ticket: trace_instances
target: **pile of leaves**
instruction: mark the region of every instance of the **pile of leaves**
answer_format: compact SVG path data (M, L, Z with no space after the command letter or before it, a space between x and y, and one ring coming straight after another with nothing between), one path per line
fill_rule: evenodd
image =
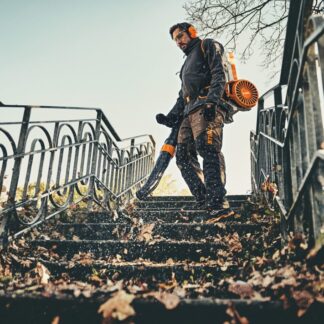
M264 301L281 300L285 307L295 307L298 316L303 316L313 303L324 303L324 265L317 258L319 251L317 247L310 249L305 238L301 235L291 235L288 244L281 246L281 238L278 232L278 218L275 213L260 207L249 211L247 223L266 224L261 232L240 234L234 231L223 236L207 237L203 241L225 242L228 248L216 250L214 256L202 257L197 263L190 260L174 260L170 258L164 262L156 262L141 258L126 262L123 255L111 255L105 258L95 258L91 252L78 252L71 259L57 253L54 247L48 249L43 247L31 248L28 240L37 238L65 240L64 236L53 229L61 220L52 221L51 226L35 229L26 236L10 243L8 249L2 252L0 258L0 295L30 295L46 297L64 298L68 296L75 298L98 298L103 301L98 311L108 321L114 319L122 321L135 315L135 311L132 304L135 299L154 298L163 304L166 309L175 309L184 298L200 298L214 296L221 298L235 298ZM148 267L173 267L181 265L189 270L195 266L212 267L223 272L222 276L207 274L197 279L194 274L187 280L179 281L174 272L169 279L162 282L152 277L138 277L123 279L117 274L109 276L104 266L109 264ZM131 225L129 232L119 234L121 239L141 241L148 245L157 243L164 238L154 234L155 223L146 224L140 219L130 216L129 221ZM93 269L83 281L68 274L75 266ZM233 306L229 305L227 312L229 317L248 324L248 319L240 316ZM65 271L57 273L48 266L53 261L65 265ZM223 223L214 224L225 230L227 225ZM76 241L80 238L72 233L72 239Z

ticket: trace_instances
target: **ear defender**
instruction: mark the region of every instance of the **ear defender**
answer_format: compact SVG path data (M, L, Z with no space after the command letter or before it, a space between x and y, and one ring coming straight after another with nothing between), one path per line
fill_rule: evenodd
M189 36L192 38L197 38L197 31L195 27L191 25L188 29Z

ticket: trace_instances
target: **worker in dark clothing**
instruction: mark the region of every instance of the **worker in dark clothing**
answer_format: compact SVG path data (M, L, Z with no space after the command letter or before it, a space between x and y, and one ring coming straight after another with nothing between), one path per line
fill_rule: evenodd
M180 74L182 84L176 104L167 115L159 114L156 117L158 123L172 127L182 120L179 131L177 143L176 161L184 179L197 202L195 208L208 210L212 216L233 214L225 198L225 167L224 158L221 152L225 112L222 107L221 102L225 85L225 75L222 57L224 53L223 45L211 39L201 40L197 35L195 28L190 23L179 23L170 28L170 35L177 45L186 55L186 59L181 69ZM203 159L203 171L200 167L196 151Z

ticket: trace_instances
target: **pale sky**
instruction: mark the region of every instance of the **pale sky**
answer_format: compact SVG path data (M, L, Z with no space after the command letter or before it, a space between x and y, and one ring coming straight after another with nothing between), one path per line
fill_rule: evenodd
M101 107L121 138L142 134L152 134L156 141L158 150L169 132L167 128L156 123L155 116L159 112L167 113L175 102L180 86L180 80L177 74L184 60L183 54L175 45L168 33L169 27L175 23L185 21L184 0L165 0L161 1L139 0L54 0L0 0L0 42L1 46L0 59L0 101L10 104L51 105L91 107ZM223 150L227 166L227 193L246 193L250 188L250 168L249 131L256 128L256 108L250 112L236 114L234 124L225 126ZM260 61L255 58L244 65L237 61L238 76L252 81L257 87L261 94L277 82L267 83L267 74L259 67ZM166 173L171 173L179 182L179 186L184 186L178 170L173 160ZM9 110L6 115L15 120L18 116Z

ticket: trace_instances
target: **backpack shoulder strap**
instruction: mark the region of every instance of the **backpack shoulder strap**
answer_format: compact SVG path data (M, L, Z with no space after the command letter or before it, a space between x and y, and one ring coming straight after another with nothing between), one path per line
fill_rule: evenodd
M203 55L205 59L205 50L203 44L204 44L204 40L201 40L200 47L201 45L201 50L203 54Z
M206 50L204 46L204 44L207 44L203 42L206 40L207 41L213 41L213 42L215 46L217 51L223 56L225 52L223 45L216 41L211 39L202 39L200 44L201 50L203 54L204 58L206 58Z

